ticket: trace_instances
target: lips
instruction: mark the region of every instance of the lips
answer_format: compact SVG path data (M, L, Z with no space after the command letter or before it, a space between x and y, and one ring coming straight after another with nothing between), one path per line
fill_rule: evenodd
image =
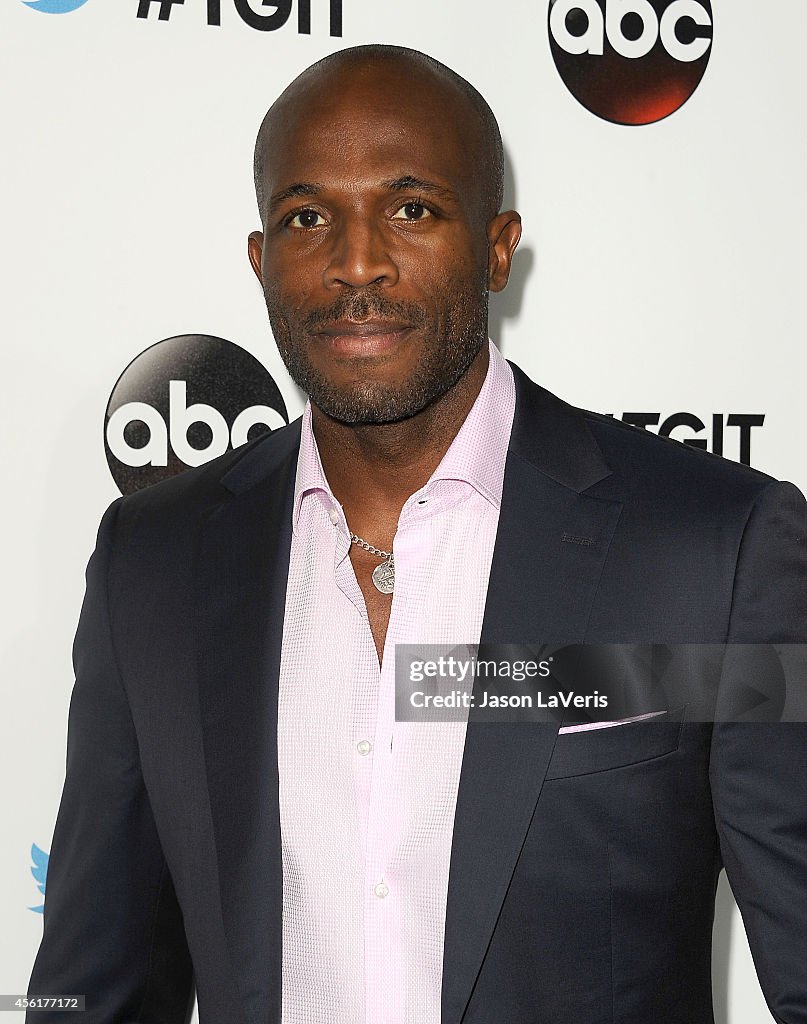
M359 322L348 320L336 321L321 329L320 333L334 337L354 336L363 337L400 333L408 329L412 325L400 321L390 320L372 319Z
M320 329L317 333L328 345L334 351L344 354L378 355L390 350L400 343L412 328L411 324L396 320L371 319L359 322L348 320L335 321Z

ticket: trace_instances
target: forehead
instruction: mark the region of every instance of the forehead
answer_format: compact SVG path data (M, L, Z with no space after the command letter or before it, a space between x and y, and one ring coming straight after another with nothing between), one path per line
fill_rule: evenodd
M264 183L269 193L299 181L341 185L348 189L358 189L383 178L395 178L408 174L440 182L468 196L479 192L479 128L469 101L449 84L415 70L394 68L346 70L304 83L283 97L270 117L264 144Z

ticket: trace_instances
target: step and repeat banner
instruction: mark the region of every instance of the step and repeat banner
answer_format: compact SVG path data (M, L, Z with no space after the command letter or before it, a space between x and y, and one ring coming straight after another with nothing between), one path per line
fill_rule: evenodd
M252 184L253 140L265 110L297 72L331 51L365 42L397 43L424 50L457 70L483 92L500 120L507 155L506 204L521 211L525 229L509 288L492 299L491 335L504 354L549 389L572 402L781 477L805 489L803 243L807 228L803 60L807 7L797 0L768 5L746 0L523 0L493 6L485 0L412 0L406 5L364 0L4 0L2 65L4 398L2 427L4 608L1 737L3 819L0 865L0 993L24 993L41 933L50 842L64 775L66 721L72 681L70 650L98 520L111 499L193 466L299 416L305 399L289 380L271 337L260 288L247 264L246 235L259 225ZM718 1023L751 1024L769 1019L726 882L719 888L714 975Z

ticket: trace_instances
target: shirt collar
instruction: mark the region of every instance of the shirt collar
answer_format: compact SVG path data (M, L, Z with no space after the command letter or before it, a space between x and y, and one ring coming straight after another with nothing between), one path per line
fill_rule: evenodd
M307 400L303 412L301 428L301 435L294 494L292 527L296 534L302 502L309 494L316 494L323 503L333 507L336 502L324 473L313 431L310 400Z
M496 508L500 508L506 458L515 407L515 385L511 367L489 339L489 366L480 392L440 463L423 489L426 494L437 480L458 480L468 483ZM302 503L307 495L317 494L320 500L330 508L338 504L325 476L312 426L310 399L305 406L302 418L300 446L295 484L292 527L297 531Z

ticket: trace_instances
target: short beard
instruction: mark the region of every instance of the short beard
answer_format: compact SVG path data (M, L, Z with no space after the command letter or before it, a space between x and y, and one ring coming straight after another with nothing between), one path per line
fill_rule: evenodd
M459 382L487 341L488 295L486 284L472 292L466 287L464 292L450 282L444 294L453 294L453 301L440 306L442 316L430 324L423 307L416 303L392 301L373 288L343 296L335 302L308 315L295 331L281 311L281 303L266 293L267 310L280 355L291 377L319 409L337 421L352 425L375 425L395 423L412 417L440 398ZM313 365L308 357L308 344L317 327L343 319L361 321L373 317L397 321L425 331L426 342L419 362L408 379L397 386L370 381L355 381L350 387L338 388Z

